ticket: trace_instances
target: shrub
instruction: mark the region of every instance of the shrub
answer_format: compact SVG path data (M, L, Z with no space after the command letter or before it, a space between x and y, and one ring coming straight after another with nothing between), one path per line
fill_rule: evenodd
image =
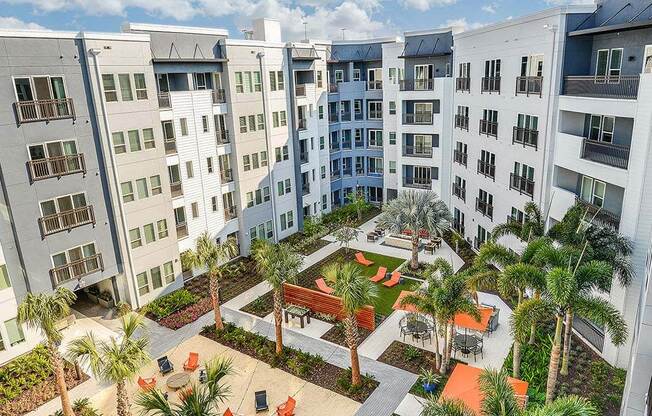
M413 361L418 359L422 357L422 354L419 349L413 346L409 345L404 349L404 355L405 359L409 361Z
M198 302L172 313L158 321L160 325L176 330L190 323L195 321L205 314L212 310L212 303L211 298L207 297L202 299Z
M76 416L103 416L100 412L92 406L88 398L77 399L73 404L73 410ZM63 416L62 410L58 410L51 416Z
M145 308L146 312L150 313L156 317L159 320L166 317L179 310L198 301L197 297L186 289L181 289L161 297L149 303Z
M42 345L38 345L29 353L16 358L4 366L0 368L0 405L13 400L21 395L22 392L39 384L51 376L52 372L49 354L46 347Z

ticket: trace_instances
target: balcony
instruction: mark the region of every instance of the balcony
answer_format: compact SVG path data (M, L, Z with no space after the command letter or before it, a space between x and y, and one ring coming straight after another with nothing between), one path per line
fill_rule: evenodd
M212 100L213 104L221 104L226 102L226 98L225 91L224 89L215 89L213 90L212 91Z
M298 120L298 130L306 130L307 128L307 119L303 118Z
M584 137L581 152L581 158L608 165L616 168L627 169L630 150L629 147L606 142L596 141Z
M476 198L476 203L475 205L476 211L480 212L484 216L488 217L489 219L493 220L493 205L488 203L489 202L479 199L481 198Z
M339 84L335 83L336 84L328 84L328 92L331 93L338 93L339 91Z
M356 169L356 176L364 176L365 174L364 168L358 167Z
M481 119L479 123L479 134L483 134L488 136L497 137L497 133L498 123L487 120L485 120Z
M237 210L235 206L225 206L224 209L224 215L225 221L229 221L233 219L237 218Z
M400 80L399 85L400 91L432 91L434 88L434 79L417 79L415 80Z
M63 176L79 173L86 174L86 168L83 153L71 155L58 156L40 159L31 160L27 162L27 166L29 173L31 182L55 177L59 178Z
M384 172L382 167L378 167L373 170L369 169L368 173L366 174L369 176L376 176L374 177L382 176Z
M496 168L495 164L491 164L482 160L478 160L477 163L477 173L479 173L485 176L495 180L495 170Z
M163 109L167 109L171 108L170 92L162 92L158 94L158 100L159 108Z
M340 146L339 142L332 142L330 146L330 152L336 152L340 151Z
M233 177L232 170L233 169L230 168L226 169L221 169L220 174L221 182L224 183L228 183L233 182Z
M453 219L452 224L451 224L453 229L459 234L463 236L464 236L465 232L465 225L458 220Z
M343 176L345 177L349 177L353 176L351 168L344 168L343 171Z
M512 144L521 144L523 147L528 146L538 149L538 130L534 130L521 127L513 126L513 135Z
M403 156L411 157L428 158L432 158L433 154L433 148L431 147L420 146L404 145L403 148Z
M171 182L170 184L171 196L174 198L179 197L183 195L183 189L182 184L179 180L178 182Z
M187 237L189 235L188 230L187 224L184 220L184 222L176 224L176 230L177 238L180 239Z
M406 178L403 183L404 187L420 189L425 189L430 190L432 187L432 180L427 178Z
M336 180L341 179L341 174L339 170L335 172L331 172L331 175L330 173L331 180Z
M468 154L464 152L462 152L458 150L454 150L453 155L454 153L454 162L455 162L466 167L467 166Z
M39 227L41 231L42 238L63 231L69 231L74 228L89 224L95 224L95 220L93 208L90 205L70 210L45 216L38 219Z
M79 259L60 266L55 267L49 270L50 277L53 287L56 287L64 283L73 279L77 279L95 272L104 270L102 258L102 254L95 254L90 256Z
M335 123L339 122L339 118L337 113L335 113L329 112L329 114L328 119L330 123Z
M533 197L534 189L534 181L522 176L514 174L515 173L510 173L510 189L518 190L520 194L524 194L530 197Z
M349 111L345 111L340 113L340 121L343 122L347 121L351 121L351 112Z
M74 120L76 116L72 98L65 98L61 99L38 100L26 101L19 101L14 103L18 120L18 124L33 122L46 121L72 118Z
M454 183L452 186L452 191L453 195L464 201L466 200L466 189Z
M495 92L500 93L501 83L501 77L482 77L481 82L481 93L488 92L490 93Z
M370 90L382 90L382 81L378 80L374 81L367 81L366 85L366 89L369 91Z
M310 188L309 184L305 183L306 184L302 184L302 195L304 196L310 194Z
M457 77L456 80L456 91L463 91L470 92L470 78L468 77Z
M230 139L228 130L216 130L216 140L218 145L225 145L230 143Z
M433 124L433 113L405 113L403 119L403 124L422 125L429 125Z
M352 144L351 140L343 140L342 143L342 150L352 150Z
M578 204L582 205L587 212L587 217L590 217L594 223L604 226L612 228L615 230L618 230L620 222L620 215L607 210L591 203L583 200L576 196L575 201Z
M306 88L305 84L297 84L295 87L295 93L297 97L305 97L306 95Z
M362 112L361 111L354 113L354 118L356 121L360 121L364 120L364 116Z
M455 115L455 127L458 128L463 129L468 131L469 129L469 118L470 117L461 115L457 114L459 115Z
M299 158L301 164L305 164L309 162L309 153L307 152L300 152Z
M535 95L542 96L542 90L543 76L518 76L516 79L516 87L515 91L516 95L527 95L525 96Z
M623 99L637 99L640 78L638 74L629 76L568 76L564 77L564 83L563 94L571 96Z
M166 155L175 154L177 153L176 139L165 139L164 142L164 146Z

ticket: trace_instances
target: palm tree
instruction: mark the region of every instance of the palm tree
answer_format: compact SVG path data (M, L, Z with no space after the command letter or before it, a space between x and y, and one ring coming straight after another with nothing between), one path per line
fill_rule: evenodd
M419 416L476 416L475 412L471 411L461 400L442 399L438 399L433 396L428 399Z
M418 191L410 190L399 193L398 197L385 204L379 220L379 225L394 233L401 233L406 230L411 231L412 247L412 254L410 267L415 271L418 267L419 234L424 230L433 236L440 236L450 228L451 215L444 202L440 200L436 193L429 191Z
M230 394L230 387L222 382L225 377L234 374L232 360L227 358L217 358L205 364L207 380L204 384L194 384L180 394L180 404L171 404L160 390L154 389L139 394L136 399L136 404L143 409L142 414L147 415L176 416L217 416L218 407Z
M507 221L506 223L500 224L494 227L491 234L494 241L496 241L500 238L507 235L513 235L526 242L532 239L541 237L545 235L545 220L539 207L535 202L529 202L524 205L523 212L525 216L523 222L511 220Z
M275 329L276 343L276 353L281 354L283 346L282 333L283 284L286 282L295 283L301 266L303 262L302 257L293 252L289 244L274 244L266 240L259 239L255 241L252 248L253 256L259 272L273 288Z
M349 252L349 247L351 242L357 239L358 235L360 234L360 230L351 226L352 225L345 224L334 232L334 236L336 240L340 243L340 246L344 246L347 253Z
M206 267L209 280L209 289L214 311L214 316L216 329L223 329L223 325L220 308L219 291L219 282L222 276L222 264L237 254L237 247L233 239L227 238L225 242L219 243L210 236L208 232L204 232L197 238L194 250L188 250L184 252L182 262L191 267L197 268Z
M148 337L135 337L135 332L144 328L142 315L131 313L120 318L121 327L117 338L112 337L108 340L97 340L92 332L72 341L68 348L68 355L71 360L79 361L89 366L92 372L99 380L116 385L117 411L118 416L131 416L130 404L126 384L150 358L146 350L149 344Z
M363 211L366 207L368 203L363 192L350 192L347 196L348 202L349 200L350 205L354 207L356 211L358 221L362 221L362 217Z
M76 295L68 289L60 287L52 294L41 293L37 294L28 293L23 301L18 307L17 318L20 324L26 324L28 328L39 329L45 338L55 378L57 390L60 397L63 412L65 416L74 416L74 414L68 393L66 382L63 362L58 349L62 339L62 335L56 327L56 323L70 314L70 306L76 299Z
M333 284L334 294L341 299L342 309L345 315L344 324L347 344L350 350L352 375L352 385L356 386L361 383L361 379L359 361L357 350L358 344L358 328L356 315L358 311L367 305L374 302L378 295L378 287L362 274L359 267L353 263L340 264L338 263L332 263L322 271L325 278Z

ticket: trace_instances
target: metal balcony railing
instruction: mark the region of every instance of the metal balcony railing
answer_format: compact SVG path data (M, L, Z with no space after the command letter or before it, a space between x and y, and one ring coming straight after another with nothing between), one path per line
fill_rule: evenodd
M72 98L65 98L61 99L36 100L28 101L19 101L14 103L19 124L30 122L46 121L70 118L75 119L76 115Z
M524 194L528 196L533 197L534 189L534 185L535 185L534 181L522 176L510 172L510 189L518 190L520 194Z
M303 118L298 120L298 130L306 130L307 128L307 119Z
M328 84L328 92L331 93L338 93L339 89L339 84L335 83L336 84Z
M497 137L497 135L498 123L487 120L481 119L479 123L479 134L483 134L488 136Z
M224 209L224 215L225 221L228 221L237 218L237 211L236 206L225 206Z
M349 140L343 140L342 143L342 150L351 150L352 148L352 142Z
M86 173L84 154L78 154L52 157L27 161L27 166L29 173L31 182L55 177L59 178L63 176L78 173Z
M515 94L518 95L524 94L528 96L533 95L537 95L540 97L542 96L543 76L517 76L516 79L516 83Z
M73 279L77 279L87 275L104 269L102 258L102 254L98 253L78 260L73 261L63 265L55 267L49 270L49 272L52 284L55 288L63 283Z
M337 113L329 113L328 118L329 122L331 123L335 123L339 122L339 118Z
M403 156L411 157L430 158L433 156L433 148L431 147L422 146L404 145L403 148Z
M367 81L366 86L367 90L382 90L382 82L381 80L377 80L375 81Z
M587 220L592 219L592 221L600 225L606 226L618 231L621 218L619 214L614 213L580 198L576 197L575 202L583 206L587 211Z
M213 104L218 104L225 103L226 101L225 89L213 89L212 92L212 100Z
M479 199L481 198L476 198L476 207L475 205L476 211L477 211L481 213L485 216L491 219L493 219L493 205L488 203L489 202Z
M433 113L404 113L403 124L417 124L428 125L433 124Z
M469 118L470 117L461 115L457 114L459 115L455 115L455 127L458 128L463 129L468 131L469 129Z
M330 152L336 152L340 150L340 146L339 142L332 142L330 145Z
M564 95L606 98L633 99L637 98L640 79L639 75L631 75L629 76L566 76L564 79Z
M299 157L301 165L309 162L309 153L307 152L301 152Z
M469 154L458 150L454 150L453 155L454 153L454 160L455 162L464 166L467 166L468 155Z
M184 220L184 222L176 224L176 230L177 238L180 239L187 237L189 233L188 232L187 224Z
M496 92L500 93L501 83L501 77L482 77L481 82L481 92Z
M467 200L466 199L466 189L454 183L452 186L452 191L453 195L459 198L463 201Z
M171 103L170 96L169 92L162 92L158 94L158 100L159 108L168 109L166 108L171 108Z
M305 97L306 95L306 88L305 84L297 84L295 87L295 93L297 97Z
M415 80L409 79L411 80L399 80L399 87L401 91L430 91L434 89L434 79L413 79Z
M616 168L627 169L630 151L629 147L606 142L596 141L584 137L580 158L608 165Z
M218 145L222 145L229 144L230 142L229 131L227 130L216 130L215 135L216 133L216 140Z
M477 162L477 173L479 173L485 176L490 178L495 179L495 171L496 167L495 164L491 164L480 159Z
M82 207L45 216L38 219L39 227L41 231L42 238L63 231L69 231L74 228L88 224L95 224L94 210L91 205Z
M179 180L178 182L171 182L170 185L171 195L173 198L178 197L183 195L183 189L182 184Z
M354 118L356 121L363 120L364 120L364 116L362 112L360 111L361 112L357 112L354 114Z
M533 148L538 149L538 130L534 130L522 127L513 126L513 135L512 144L520 144L525 147L526 146L535 147Z
M330 176L331 178L331 180L336 180L341 178L341 174L340 171L335 171L337 172L331 172Z
M463 236L464 236L465 232L465 225L459 221L454 219L453 220L451 224L452 224L452 228L458 233Z
M598 350L602 352L604 345L605 336L604 331L589 321L575 315L574 317L572 326L579 334Z
M457 77L456 80L456 91L463 91L470 92L470 78L468 77Z
M303 196L310 194L310 186L307 184L302 184L302 195L305 195Z
M177 153L176 139L165 139L164 142L164 146L166 154L173 154Z
M340 112L340 121L344 122L345 121L351 121L351 113L350 111Z
M220 176L222 183L228 183L233 181L233 176L231 167L227 169L221 169L220 174Z
M343 172L343 176L347 177L351 177L353 175L352 171L353 173L352 169L344 169Z
M419 189L431 189L432 187L432 181L431 179L421 178L415 178L411 177L413 178L406 178L403 183L404 187L414 188Z

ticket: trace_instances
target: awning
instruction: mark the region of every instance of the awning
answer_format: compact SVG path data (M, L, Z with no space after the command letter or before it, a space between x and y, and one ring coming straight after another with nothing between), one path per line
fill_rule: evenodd
M406 291L405 290L401 291L398 297L392 307L395 310L403 310L412 313L416 313L418 312L417 308L413 305L411 304L407 304L403 306L401 304L403 298L414 293L414 292L410 291Z
M454 320L454 324L459 327L466 328L472 330L484 332L487 329L489 321L493 312L493 308L478 307L480 314L480 322L476 321L471 315L464 313L460 313L455 316Z

